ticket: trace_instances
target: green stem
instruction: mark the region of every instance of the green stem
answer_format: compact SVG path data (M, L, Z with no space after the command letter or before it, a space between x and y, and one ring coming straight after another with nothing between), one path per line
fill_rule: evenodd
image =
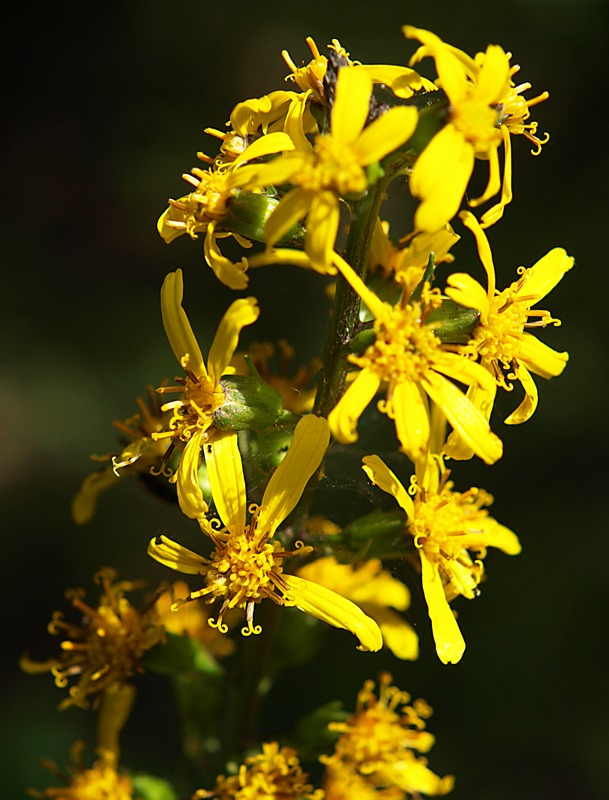
M337 403L343 391L347 371L345 357L350 340L357 331L359 320L360 298L340 273L337 277L335 300L323 354L323 369L315 400L314 413L326 418ZM351 223L345 250L345 259L364 281L376 222L380 206L384 198L387 185L390 179L387 174L377 180L352 208Z

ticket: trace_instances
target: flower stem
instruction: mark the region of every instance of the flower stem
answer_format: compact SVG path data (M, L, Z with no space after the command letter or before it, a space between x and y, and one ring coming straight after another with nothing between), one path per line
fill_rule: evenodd
M335 299L323 355L323 366L313 412L320 416L327 417L338 401L343 391L347 369L345 359L348 344L356 332L359 321L360 298L340 273L337 277ZM359 201L352 206L350 228L345 250L345 258L360 277L365 280L367 265L379 209L390 177L386 174L376 181Z

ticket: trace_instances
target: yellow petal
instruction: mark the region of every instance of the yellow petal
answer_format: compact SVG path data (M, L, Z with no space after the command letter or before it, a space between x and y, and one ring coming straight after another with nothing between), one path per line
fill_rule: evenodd
M434 368L436 372L440 372L451 378L467 385L476 385L482 387L487 393L492 393L496 383L492 372L484 367L483 365L464 356L453 353L446 352L441 354L436 360L434 364Z
M353 145L364 127L369 111L369 102L372 89L372 81L365 71L352 67L342 67L339 71L337 80L335 100L331 111L331 135L333 139L345 146Z
M184 356L189 355L188 366L196 376L207 376L202 354L189 322L188 318L181 304L183 297L183 281L182 270L178 269L166 276L161 289L161 307L163 323L170 345L180 365Z
M333 263L334 248L340 220L340 212L339 203L333 192L321 190L313 195L306 221L305 249L313 264L318 271L325 272Z
M554 350L531 334L524 333L519 335L520 343L518 359L525 362L529 370L538 375L547 379L560 375L563 371L568 361L569 357L568 352L559 352Z
M471 275L464 273L453 273L447 277L447 287L444 293L455 302L465 307L479 310L481 313L481 321L484 325L488 319L489 302L486 290Z
M434 639L438 656L443 663L457 663L461 658L465 649L465 642L453 613L447 600L441 578L436 565L428 559L425 553L421 549L420 554L422 569L422 583L429 614L431 620Z
M501 457L503 449L502 441L490 430L488 422L481 413L473 404L457 387L444 377L436 373L429 372L423 382L423 386L433 401L439 405L452 427L484 462L491 465Z
M369 289L348 263L336 253L334 255L334 264L366 305L372 314L377 319L382 319L388 315L388 309L385 304L374 292Z
M288 601L304 612L309 614L337 628L342 628L351 632L358 638L360 643L357 649L375 652L381 649L383 642L381 631L376 622L369 617L354 603L327 588L320 585L292 575L283 576L289 588Z
M487 47L483 63L478 76L478 80L475 91L477 101L490 105L496 104L508 92L510 84L510 68L509 57L500 46L491 44Z
M247 264L247 259L243 257L239 263L234 263L222 254L216 242L215 229L215 222L209 223L204 243L204 255L206 262L210 267L218 279L225 285L234 290L241 290L246 288L248 283L248 278L246 274Z
M429 405L420 385L416 381L404 380L395 386L390 403L391 417L395 419L396 432L403 450L414 463L424 456L428 448L430 433Z
M192 519L204 516L208 512L209 508L204 498L198 479L198 471L200 464L200 456L201 442L205 431L201 430L195 433L188 442L181 456L177 474L177 492L179 505L183 513Z
M433 91L437 90L435 84L419 75L415 70L400 66L379 64L381 65L359 65L355 68L364 70L375 84L382 84L390 88L393 93L398 97L405 99L411 97L417 91L423 88L429 91Z
M252 142L232 163L232 169L237 168L242 163L280 152L294 150L294 144L288 135L282 132L276 132L267 134Z
M284 458L272 476L265 490L258 519L258 532L272 534L294 508L300 499L307 483L320 464L328 447L330 434L327 421L323 418L308 414L296 426L292 442Z
M381 384L380 376L365 367L357 376L340 399L338 403L328 416L328 421L332 435L338 441L344 444L348 444L356 441L358 437L357 432L357 426L360 416L376 394Z
M567 271L571 269L574 263L574 258L568 256L565 250L557 247L550 251L538 261L527 273L527 277L523 284L519 294L532 296L538 300L546 296L559 282ZM529 307L536 301L532 300Z
M496 282L494 265L491 248L486 235L477 220L471 212L465 211L459 215L465 225L475 236L478 253L480 259L485 269L487 276L488 289L487 294L487 298L493 298L495 294Z
M192 551L173 541L163 535L150 540L147 551L150 556L162 564L176 571L188 574L204 574L207 568L207 564L205 559Z
M241 455L238 446L238 434L232 430L214 435L204 446L204 454L211 491L215 506L224 525L232 532L244 532L246 523L246 508L247 504L245 480Z
M466 396L481 413L486 420L489 421L496 395L497 385L493 380L492 387L488 390L475 384L469 386ZM474 456L474 451L471 446L466 443L457 431L453 430L449 436L442 450L445 455L455 460L468 460Z
M419 643L418 636L410 624L391 609L365 602L360 604L362 610L375 620L379 626L383 637L383 643L396 657L402 660L417 660L419 652Z
M249 297L235 300L225 313L218 327L209 352L207 367L210 379L215 387L225 371L233 356L237 347L240 333L243 327L251 324L257 320L260 312L255 298Z
M395 475L379 457L375 455L363 457L363 466L362 468L371 481L384 491L392 495L406 514L411 520L414 516L414 505L412 499L403 485Z
M306 215L316 192L298 187L292 189L284 196L267 221L265 227L265 235L267 246L272 247L286 235L292 227Z
M352 149L360 164L367 165L379 161L385 156L406 142L413 134L418 122L418 111L411 107L397 107L391 109L373 122L364 130Z
M79 490L72 500L71 508L72 516L76 524L83 525L90 521L94 515L99 497L103 492L119 482L124 475L123 473L116 475L111 467L95 472L85 478Z
M516 377L521 383L525 393L524 399L518 407L505 420L505 424L520 424L528 420L532 415L536 409L538 402L538 393L536 385L528 370L522 363L517 362L515 370Z
M458 210L473 170L474 160L474 148L454 126L448 124L433 138L415 162L410 179L411 193L422 200L415 214L415 228L429 232L437 231L453 218Z

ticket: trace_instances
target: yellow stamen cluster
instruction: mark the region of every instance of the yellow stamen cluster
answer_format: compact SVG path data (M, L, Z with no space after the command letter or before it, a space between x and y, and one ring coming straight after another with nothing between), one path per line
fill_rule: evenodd
M288 747L281 747L275 742L262 744L263 753L246 758L245 763L240 766L238 774L231 776L220 775L216 780L216 785L213 791L200 790L194 794L194 798L218 798L218 800L291 800L322 800L324 793L320 790L314 790L312 785L308 783L308 776L301 768L296 751Z
M231 193L228 184L228 170L219 168L204 170L194 167L190 174L186 173L182 176L195 190L178 199L170 199L169 207L159 220L158 228L165 241L169 242L185 232L192 238L197 238L199 233L207 231L207 227L210 222L223 219L227 212L226 205ZM213 163L212 159L200 153L199 158Z
M29 795L45 800L111 800L133 800L133 786L128 775L121 775L116 769L115 759L110 753L101 752L100 757L90 769L86 769L82 759L83 743L78 741L72 749L72 756L73 764L68 765L66 773L59 769L52 761L44 760L43 765L66 785L65 786L51 787L41 792L30 789Z
M295 554L283 549L279 541L271 541L268 534L256 535L256 514L246 531L235 531L209 535L216 547L207 563L205 578L207 586L190 594L188 600L205 597L208 604L222 598L223 603L217 618L208 620L209 625L225 634L229 629L223 620L227 611L235 608L246 609L246 625L242 630L242 635L260 634L262 627L253 623L254 605L267 597L280 605L291 605L286 598L289 588L282 576L283 571L282 560ZM310 552L312 548L306 548L298 541L296 547L299 554Z
M220 389L206 376L198 376L188 369L188 357L181 361L187 377L176 379L177 386L161 386L156 390L161 394L178 392L183 394L183 399L167 402L162 407L163 411L173 411L172 415L166 431L153 434L153 439L158 439L170 437L179 439L184 443L188 442L195 433L201 430L205 431L212 425L214 412L222 405L225 399L224 392Z
M350 356L349 360L358 366L371 369L384 379L398 383L405 381L420 381L432 366L441 350L441 343L430 328L422 324L423 311L420 304L416 303L404 307L396 306L391 309L391 313L375 321L374 326L376 341L368 347L362 356Z
M375 681L367 680L358 695L356 713L345 722L330 723L329 729L340 734L333 755L320 757L320 761L332 769L348 768L365 777L378 788L398 786L406 791L413 787L408 774L411 769L414 775L426 760L417 757L414 751L428 752L434 744L434 737L424 730L425 720L431 716L432 710L424 700L416 700L410 705L410 695L391 685L392 677L387 672L380 676L378 695L374 693ZM434 794L444 794L452 789L453 779L448 775L445 779L437 779L438 785Z
M98 607L94 608L83 601L84 590L72 590L65 594L82 616L81 624L66 622L61 611L55 612L48 629L51 634L66 636L61 643L62 656L51 663L50 670L58 687L63 688L67 686L70 678L80 675L78 683L69 688L69 696L61 703L60 708L72 706L89 707L89 695L98 694L96 705L99 701L99 693L112 686L121 685L136 673L142 671L140 661L145 652L164 638L165 630L158 622L154 607L155 597L140 610L134 608L125 597L125 592L138 588L134 582L115 582L116 574L112 569L103 569L96 576L96 581L101 583L103 591ZM22 666L34 670L36 665L25 660Z
M486 547L478 547L479 558L474 561L467 551L464 538L467 534L488 528L488 513L485 508L493 503L493 497L482 489L472 488L463 493L452 491L452 483L446 483L437 493L429 495L413 483L417 493L414 504L415 516L408 524L408 530L414 538L416 547L423 549L428 559L437 562L448 601L460 594L472 600L478 592L477 587L481 580L484 570L481 559L486 555Z
M526 99L521 94L531 88L529 81L516 86L511 84L506 96L496 108L499 115L498 124L506 126L510 134L523 135L534 144L533 155L539 155L543 146L549 139L549 134L545 133L541 138L537 136L538 122L534 121L530 123L525 122L530 118L530 108L548 99L550 95L546 90L534 98ZM512 77L520 68L517 64L510 68L510 73Z
M359 194L366 190L368 183L365 171L360 164L361 160L355 154L351 148L330 135L326 136L320 135L315 139L315 152L310 161L304 165L302 171L292 178L293 183L313 191L331 190L338 196L347 196L351 194Z
M548 325L560 325L560 320L553 318L547 310L530 310L530 305L536 298L523 292L528 277L532 270L520 268L521 278L507 289L490 299L488 316L485 322L478 325L472 335L476 348L482 359L492 363L497 382L506 389L511 389L499 367L510 369L519 358L523 332L529 328L544 327Z

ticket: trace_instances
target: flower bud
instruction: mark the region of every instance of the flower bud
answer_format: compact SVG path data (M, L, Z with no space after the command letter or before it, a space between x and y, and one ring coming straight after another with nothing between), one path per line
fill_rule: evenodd
M235 189L226 205L227 214L221 221L222 229L259 242L265 242L265 224L279 203L279 199L264 193L256 193ZM282 245L300 243L304 242L304 230L300 224L295 224L277 244Z
M282 399L278 392L263 380L258 373L247 375L225 375L219 380L225 395L225 401L216 411L213 416L213 421L216 428L223 430L255 430L267 427L274 424L283 411Z
M471 333L478 323L480 318L480 312L476 309L465 307L449 299L445 299L439 308L432 311L425 322L432 328L435 335L444 343L463 344L467 343L471 337Z

